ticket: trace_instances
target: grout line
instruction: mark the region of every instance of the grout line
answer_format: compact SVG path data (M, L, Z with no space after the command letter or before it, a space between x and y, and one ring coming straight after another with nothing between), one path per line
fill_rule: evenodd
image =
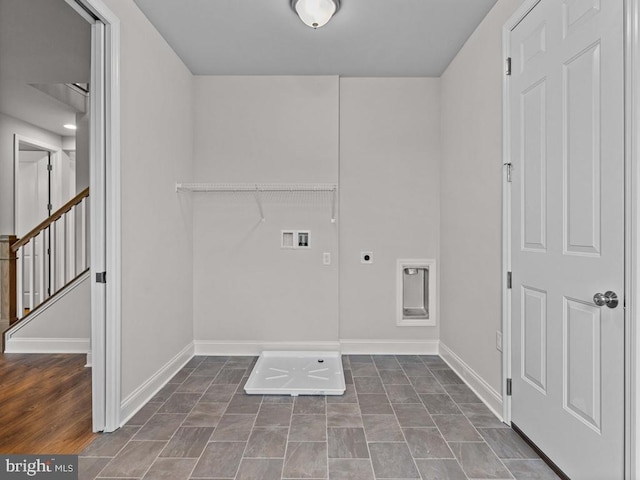
M410 454L413 461L414 466L420 478L423 478L415 458L407 440L403 427L400 424L400 430L402 435L404 439L404 443L406 444ZM402 367L402 365L400 365L402 373L408 378L408 376ZM431 416L422 402L421 404L429 416ZM383 382L383 387L386 392L386 386ZM392 405L392 409L395 416L395 410ZM417 393L411 384L410 384L415 393ZM400 423L399 421L398 419L398 423Z
M445 438L440 428L434 420L435 425L443 439L447 445L454 459L457 463L461 471L462 471L466 478L469 478L465 470L464 470L460 461L453 451L449 441ZM446 389L444 386L433 373L433 372L426 363L423 362L428 371L433 377L436 381L443 389L446 393ZM457 407L457 403L454 400L454 402ZM433 420L433 415L431 415L431 416Z
M327 452L326 457L326 478L328 479L330 478L330 474L329 467L330 469L329 454L329 443L328 408L328 403L325 395L324 399L325 421L325 436ZM345 394L346 392L347 386L345 382ZM343 373L344 371L344 365L343 367Z
M245 443L245 447L242 454L235 473L234 478L236 477L239 471L243 461L245 457L245 452L246 452L252 435L256 426L257 419L260 413L261 408L264 404L264 395L261 395L260 403L259 404L258 411L256 412L254 420L247 439ZM242 379L234 394L234 397L242 383ZM232 399L233 401L233 395Z
M360 407L357 393L357 389L355 383L355 378L352 373L352 378L354 378L353 386L356 397L356 399L360 413L360 417L362 422L363 427L363 433L365 437L365 442L367 450L369 457L369 462L374 479L377 478L375 472L373 465L373 461L371 452L370 447L370 443L367 436L366 429L364 425L364 421L362 412ZM378 374L378 378L380 381L382 383L380 378ZM350 366L352 366L351 363L350 361ZM375 368L375 362L374 365ZM395 412L394 415L395 418ZM377 372L377 367L376 370Z
M175 430L164 449L161 450L155 460L151 463L149 467L142 476L141 479L146 475L156 461L160 458L160 454L164 451L176 434L182 427L184 423L192 412L195 407L202 398L207 390L211 385L216 377L220 374L226 363L226 360L222 367L211 380L208 387L201 393L200 398L196 401L191 409L185 416L184 420L181 422L179 427ZM197 458L189 475L189 477L195 469L208 445L208 440ZM203 365L204 362L207 357L203 357L203 359L184 380L180 385L189 379L199 366Z

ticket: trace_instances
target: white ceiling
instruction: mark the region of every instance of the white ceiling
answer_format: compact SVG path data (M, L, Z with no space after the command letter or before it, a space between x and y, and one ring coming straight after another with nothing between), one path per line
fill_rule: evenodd
M0 112L14 117L61 135L71 136L73 132L62 127L66 123L75 123L76 110L29 85L38 84L88 83L90 74L90 25L62 0L0 0Z
M302 23L290 7L290 0L134 0L192 72L197 75L331 75L354 76L439 76L497 0L342 0L341 8L327 26L314 30Z

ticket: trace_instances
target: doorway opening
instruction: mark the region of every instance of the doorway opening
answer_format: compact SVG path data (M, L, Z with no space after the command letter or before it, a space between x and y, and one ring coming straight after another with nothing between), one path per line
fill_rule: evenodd
M14 170L15 174L14 203L15 235L22 240L36 230L64 205L76 196L76 166L75 137L68 137L58 146L52 145L16 134L14 142ZM20 257L18 296L18 318L24 317L88 268L88 208L85 203L77 210L69 210L70 214L60 214L61 222L53 222L33 238L31 248L23 248Z
M7 151L6 178L13 178L15 206L6 214L0 211L0 223L7 237L13 237L11 246L25 238L34 227L57 216L56 209L62 210L74 194L91 188L92 202L85 201L74 211L60 213L68 217L58 229L52 225L19 256L23 263L24 278L13 282L26 288L26 294L11 295L23 304L22 315L31 308L30 303L39 302L65 281L64 277L85 270L83 281L90 294L90 322L86 336L92 362L91 400L94 431L111 431L119 428L119 333L110 333L119 328L119 114L118 78L119 22L100 0L35 0L26 2L18 1L3 2L3 19L9 22L3 30L21 32L29 36L29 41L21 42L17 34L2 42L2 50L12 49L11 55L2 54L0 73L3 89L0 93L0 121L3 133L9 131L14 155ZM73 254L55 256L53 246L65 243L77 245ZM78 52L87 60L80 70L70 59ZM102 279L109 265L109 286L93 280L99 272ZM83 129L83 136L69 134L67 124ZM22 15L4 15L11 9L18 9ZM79 40L72 32L82 30L84 37ZM10 61L16 62L15 68L5 68ZM74 23L75 28L68 28L64 21ZM37 104L46 109L38 115ZM64 48L53 51L58 42ZM111 204L106 205L107 191ZM107 325L107 309L111 322Z

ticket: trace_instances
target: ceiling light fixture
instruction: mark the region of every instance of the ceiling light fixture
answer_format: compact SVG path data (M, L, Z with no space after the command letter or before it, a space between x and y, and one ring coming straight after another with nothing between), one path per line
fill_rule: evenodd
M65 123L64 128L72 130L76 130L77 128L77 126L73 124L66 124Z
M324 26L340 8L340 0L291 0L291 7L305 24L315 29Z

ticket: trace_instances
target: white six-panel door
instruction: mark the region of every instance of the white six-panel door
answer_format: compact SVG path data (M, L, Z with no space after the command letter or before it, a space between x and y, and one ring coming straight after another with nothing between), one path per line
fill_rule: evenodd
M511 255L513 278L511 297L512 395L511 420L573 480L596 480L623 479L624 469L624 319L622 298L616 309L594 304L594 294L614 291L621 297L624 291L624 138L623 0L541 0L509 34L508 42L512 71L508 81L509 160L513 163L511 191Z

